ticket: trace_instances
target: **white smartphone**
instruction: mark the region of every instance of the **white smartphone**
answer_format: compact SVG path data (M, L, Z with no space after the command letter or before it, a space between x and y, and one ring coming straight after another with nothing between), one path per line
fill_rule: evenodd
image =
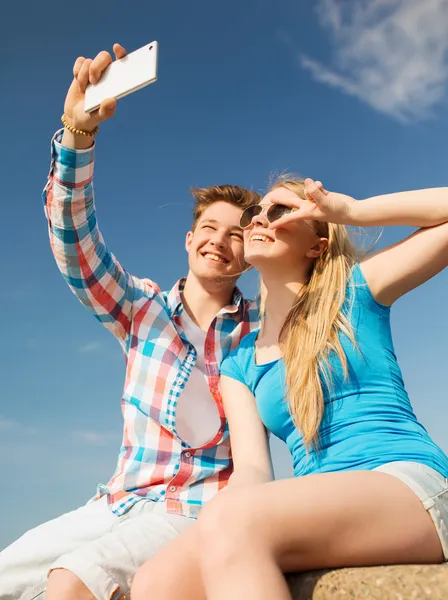
M87 112L91 112L98 109L102 102L107 98L112 98L119 99L152 83L157 80L158 47L158 43L155 41L136 50L122 58L111 63L103 73L99 82L95 84L89 84L86 89L84 110Z

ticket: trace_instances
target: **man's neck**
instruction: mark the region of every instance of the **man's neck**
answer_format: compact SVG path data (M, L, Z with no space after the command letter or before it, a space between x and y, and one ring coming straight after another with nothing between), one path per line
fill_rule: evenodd
M221 309L231 303L235 287L234 281L217 282L212 280L203 281L198 280L190 270L187 277L183 293L183 299L184 308L192 319L202 330L207 331L212 321Z

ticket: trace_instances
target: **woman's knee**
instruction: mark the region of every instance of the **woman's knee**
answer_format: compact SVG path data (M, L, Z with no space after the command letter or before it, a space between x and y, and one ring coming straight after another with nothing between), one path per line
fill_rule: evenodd
M147 562L138 569L138 570L133 579L130 592L131 600L146 600L149 596L149 589L152 583L151 578L151 569L148 569Z
M152 558L143 564L138 570L132 581L131 590L131 600L147 600L154 597L160 600L167 600L171 597L169 588L170 574L162 562L156 558Z
M214 499L202 509L198 522L198 530L200 561L202 566L210 567L215 563L221 564L226 561L231 561L233 556L239 554L254 545L264 544L259 534L259 521L260 517L258 513L245 498L238 499L237 494L224 493Z

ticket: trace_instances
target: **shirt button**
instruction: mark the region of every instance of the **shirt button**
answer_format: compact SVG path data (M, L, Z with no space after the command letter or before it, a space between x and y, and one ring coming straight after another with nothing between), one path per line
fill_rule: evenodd
M187 451L186 453L185 451L185 455L184 453L185 458L189 459L191 456L191 452Z
M172 485L169 487L169 491L173 493L174 492L176 491L176 486Z

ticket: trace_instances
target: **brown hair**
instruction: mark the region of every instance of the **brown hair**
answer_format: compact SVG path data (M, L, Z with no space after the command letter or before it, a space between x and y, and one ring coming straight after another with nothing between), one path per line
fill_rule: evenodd
M205 188L192 188L191 192L194 198L193 219L192 230L194 230L198 221L205 210L212 204L219 201L226 202L241 208L243 210L249 206L260 202L261 196L256 192L239 186L225 185L215 186Z

